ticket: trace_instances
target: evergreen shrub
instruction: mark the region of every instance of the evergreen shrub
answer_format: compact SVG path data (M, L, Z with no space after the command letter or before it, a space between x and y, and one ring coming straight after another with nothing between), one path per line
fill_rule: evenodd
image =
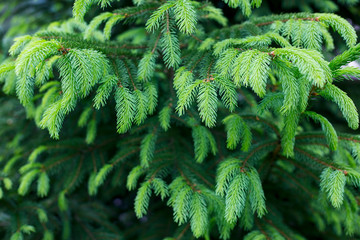
M359 128L359 116L354 102L339 85L360 76L360 69L347 65L360 57L360 46L355 29L346 19L328 11L335 11L339 7L333 1L312 1L322 13L301 12L267 15L261 0L234 0L212 1L172 0L163 1L149 0L118 1L108 0L75 0L72 10L73 18L56 21L30 34L17 37L0 66L0 78L3 88L0 110L0 235L11 240L34 239L52 240L111 239L173 240L188 239L241 239L250 240L273 239L356 239L360 237L360 134L353 131ZM341 114L348 127L336 128L342 121L325 111ZM348 6L358 1L341 0ZM223 14L224 9L238 15Z

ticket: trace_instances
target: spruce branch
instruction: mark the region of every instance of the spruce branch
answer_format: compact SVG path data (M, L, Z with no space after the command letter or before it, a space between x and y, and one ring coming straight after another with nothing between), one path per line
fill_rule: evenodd
M0 81L6 94L0 98L0 193L6 214L0 221L0 235L10 239L52 239L56 236L78 239L128 238L181 239L199 238L210 239L291 239L322 238L326 234L340 238L357 237L360 233L355 224L360 221L356 192L360 184L360 138L355 134L343 134L338 130L345 129L328 102L318 96L336 103L350 128L357 129L359 122L355 89L356 81L349 82L360 76L360 70L346 65L359 58L356 32L350 23L338 15L326 13L295 13L264 16L268 5L247 20L253 9L260 7L262 0L223 0L226 4L242 15L238 19L235 25L226 12L209 2L186 0L150 1L76 0L73 6L73 19L57 21L33 34L16 38L0 66ZM22 8L13 8L19 0L15 0L5 10L5 32L13 15L24 20L22 29L14 29L6 35L7 39L35 26L32 17L16 15ZM298 6L335 9L332 0L320 3L311 0ZM302 229L310 222L316 225L311 234ZM335 45L340 54L328 63ZM53 4L43 2L41 9L53 9ZM119 210L121 214L118 225L112 221ZM35 5L34 9L39 10L37 24L42 22L41 10ZM337 33L344 41L335 41L332 32ZM53 139L41 131L37 127L46 128ZM63 14L59 5L56 17ZM165 207L173 212L172 216L167 215ZM7 9L16 9L9 16ZM126 218L132 214L140 219ZM6 53L6 43L0 53ZM298 217L291 219L289 211ZM341 14L344 5L338 5ZM103 203L112 199L114 204ZM135 194L125 194L128 189ZM303 117L314 120L305 122ZM18 106L17 98L24 107ZM321 127L320 132L312 132Z

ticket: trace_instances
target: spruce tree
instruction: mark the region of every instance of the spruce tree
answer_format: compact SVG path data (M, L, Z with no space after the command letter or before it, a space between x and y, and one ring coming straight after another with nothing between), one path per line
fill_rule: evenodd
M360 46L354 26L338 14L332 13L342 9L357 13L356 0L326 1L305 1L300 5L293 5L292 1L283 1L281 10L298 8L298 13L271 14L271 1L251 0L198 1L186 0L100 0L44 1L38 5L29 0L1 3L4 24L2 48L4 52L0 72L1 89L0 101L0 236L10 240L97 239L164 239L168 240L193 239L241 239L250 240L273 239L360 239L360 145L358 105L360 98L354 94L354 100L347 94L359 90L360 69L348 65L360 57ZM20 29L16 25L15 19L21 19L25 25ZM10 47L7 41L17 34ZM21 4L35 11L29 13ZM36 12L40 18L31 18Z

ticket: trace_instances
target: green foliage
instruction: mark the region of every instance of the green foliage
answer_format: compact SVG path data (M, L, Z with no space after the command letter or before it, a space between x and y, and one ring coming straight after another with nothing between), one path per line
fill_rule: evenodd
M261 181L258 172L254 169L252 167L248 173L251 188L250 193L250 197L249 197L253 213L257 212L257 214L260 218L264 215L266 214L265 199L264 193L262 187Z
M187 0L177 0L174 6L175 19L176 19L179 30L184 33L191 34L195 30L196 20L196 13L194 8L192 5L191 1Z
M339 107L341 111L348 123L348 126L352 128L353 129L357 129L359 126L359 118L357 110L355 105L352 100L348 97L346 93L332 84L326 84L325 88L320 92L320 93L323 97L332 101L336 103Z
M33 92L34 80L36 70L36 66L46 59L52 55L56 54L61 47L59 43L55 41L48 41L39 39L32 42L25 48L17 58L15 65L15 71L19 78L17 86L17 94L22 104L26 104L30 102L33 96Z
M201 84L199 87L199 91L197 99L198 104L198 108L200 115L200 117L207 127L211 127L215 126L216 121L217 105L217 96L215 86L209 82L208 82Z
M211 132L206 128L202 126L194 126L192 130L192 135L194 142L194 144L195 158L197 162L203 162L207 156L210 150L214 155L215 155L217 151L215 140Z
M46 172L42 172L44 173L41 173L38 179L37 186L37 194L42 197L46 196L48 194L50 186L48 174L47 176Z
M336 150L338 146L338 137L336 131L329 121L324 117L319 114L312 112L308 111L303 113L305 114L303 115L307 116L315 121L320 122L322 129L325 134L327 141L331 150Z
M7 64L2 64L0 67L0 79L3 79L7 74L9 72L15 68L15 65L12 63L5 63Z
M123 133L129 130L132 124L132 122L135 117L135 112L136 108L135 103L135 96L130 93L129 89L128 89L124 87L120 87L118 88L117 88L115 93L117 118L117 128L119 133Z
M360 212L358 204L360 181L360 138L358 132L342 133L351 131L341 122L343 117L351 129L356 130L359 126L357 87L360 70L348 64L358 59L360 47L354 27L340 15L326 12L353 5L347 13L356 12L355 1L305 1L298 4L303 12L263 16L281 3L268 1L251 16L252 9L261 7L262 0L226 0L219 2L184 0L150 1L75 0L72 9L73 19L44 24L40 31L30 28L13 35L2 36L0 74L3 91L0 96L0 235L7 239L150 239L343 239L360 237ZM0 12L10 14L0 18L0 22L6 27L18 1ZM280 11L297 8L289 1L282 1ZM12 46L5 46L10 36L25 35L15 38ZM312 7L324 13L312 13ZM67 5L67 1L62 1L58 7Z
M146 213L148 208L150 197L152 192L151 191L151 182L147 181L148 182L144 182L138 190L137 195L135 199L134 209L135 209L136 216L139 218L143 217Z
M90 38L92 34L99 25L104 21L105 21L113 16L113 13L108 12L104 12L93 19L87 28L85 33L84 34L85 38Z
M237 218L240 217L244 209L245 205L246 197L246 193L248 189L248 185L249 181L245 174L240 174L236 176L232 180L226 193L225 200L226 209L225 211L226 213L225 218L228 222L232 222L236 221Z
M283 153L288 157L289 156L293 156L293 151L295 143L296 127L298 126L299 118L299 114L295 111L290 114L284 117L284 125L282 131L282 135L281 144L283 149Z
M337 55L330 63L329 65L330 69L335 70L336 70L345 65L357 59L358 59L359 55L360 44L358 44L354 46L345 51L341 54Z
M319 14L319 20L327 25L331 27L341 35L344 40L345 40L348 47L352 47L356 44L357 38L357 36L353 27L344 19L334 14Z
M308 50L304 50L293 48L283 48L281 49L277 49L274 51L274 55L292 62L305 77L311 81L314 86L321 87L325 85L326 81L330 81L330 71L326 64L319 53L314 51Z
M147 30L152 32L160 27L160 24L163 19L164 21L165 16L165 12L166 14L168 10L174 6L176 2L174 1L167 1L166 3L161 5L157 10L152 13L151 17L147 20L146 24L146 28Z
M30 35L26 35L14 39L14 44L10 47L9 52L10 55L13 56L14 56L18 54L23 50L24 46L32 40L32 37Z
M144 167L148 167L151 160L152 160L155 148L156 141L157 137L155 133L149 133L149 134L145 136L141 143L140 160L142 166Z
M73 16L77 19L82 20L86 13L94 2L96 1L92 0L77 0L74 2L73 11Z
M96 96L94 98L94 107L97 109L104 106L111 93L113 89L116 85L118 81L118 79L113 75L108 75L103 79L99 88L98 88Z
M234 67L231 73L235 84L237 87L244 86L246 87L249 86L261 97L264 97L266 90L266 85L268 73L269 69L270 57L267 53L262 53L256 50L250 50L240 54L234 61Z
M160 42L164 56L164 62L166 63L167 67L170 67L177 68L181 61L180 56L180 48L178 39L176 35L172 30L168 29L162 35Z
M152 75L153 75L155 66L156 54L153 52L149 52L143 57L139 64L138 76L139 80L144 81L151 79Z
M21 195L25 195L29 190L31 184L35 179L39 172L38 170L33 170L28 172L22 177L21 182L18 189L18 193Z
M166 132L170 127L170 121L172 110L173 109L169 106L165 106L160 112L159 115L159 119L160 125Z
M195 237L199 237L203 235L207 231L208 225L208 221L207 208L205 200L201 195L200 193L194 193L192 197L192 200L190 204L191 225L191 229L194 234Z
M223 124L224 122L227 133L227 148L231 149L231 150L235 149L239 142L242 141L242 151L248 151L251 145L252 136L251 133L250 129L244 120L238 115L229 115L223 120Z
M253 1L251 2L247 0L224 0L224 2L228 4L231 8L241 7L242 11L242 12L245 16L249 16L251 13L251 4L253 4L257 6L258 8L261 3L261 1Z
M328 168L322 172L321 177L321 184L320 186L322 190L326 192L331 203L335 208L339 208L342 205L344 196L344 189L346 181L346 177L344 173L341 171L337 170L333 171L332 169Z

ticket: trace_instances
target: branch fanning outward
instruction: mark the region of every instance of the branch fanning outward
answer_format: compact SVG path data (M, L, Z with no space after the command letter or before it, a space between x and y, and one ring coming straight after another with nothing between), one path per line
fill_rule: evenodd
M34 239L166 239L289 239L360 238L360 209L357 197L360 184L360 137L356 134L344 134L337 131L359 128L358 96L352 93L359 81L348 82L360 77L360 69L346 65L360 58L360 46L353 26L340 16L328 13L298 13L261 16L269 10L267 3L251 17L252 10L261 6L262 0L223 0L221 4L211 4L215 1L177 0L156 1L150 0L117 1L113 0L75 0L72 19L55 22L35 34L16 38L7 56L1 57L0 80L5 94L0 94L0 200L0 236L11 240ZM300 2L302 9L326 8L346 12L342 8L356 0L336 1L346 3L336 7L333 0L321 1L308 0ZM223 13L222 3L241 15L231 20ZM5 29L13 23L5 13ZM348 48L328 62L334 56L335 42L337 51ZM310 224L315 226L310 233L303 228ZM6 33L6 39L19 32L13 31ZM14 4L5 7L4 13L20 0L13 0ZM41 8L51 2L42 0ZM41 132L37 127L48 130L49 134ZM286 1L286 6L292 8L292 1ZM333 31L341 37L335 41ZM233 26L234 20L244 22ZM18 5L14 14L23 9Z

